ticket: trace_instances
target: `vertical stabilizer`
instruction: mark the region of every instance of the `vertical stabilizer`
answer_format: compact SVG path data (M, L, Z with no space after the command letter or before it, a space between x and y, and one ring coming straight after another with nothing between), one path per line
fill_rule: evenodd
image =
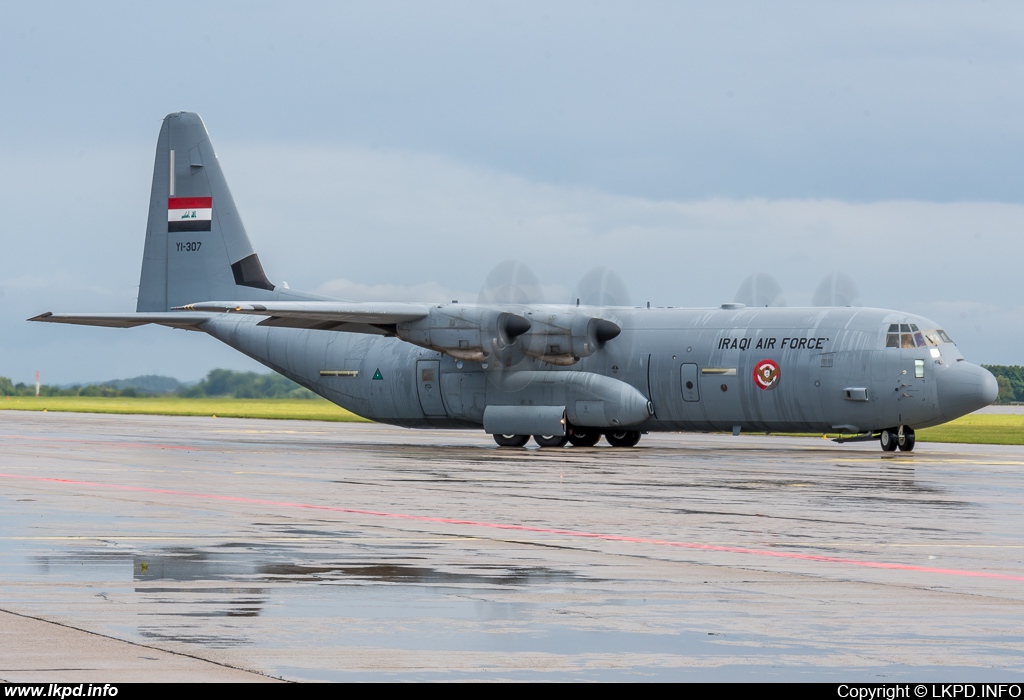
M278 298L251 245L232 198L202 119L196 113L178 112L165 117L158 138L144 254L137 307L138 312L168 311L171 307L209 300L272 300Z

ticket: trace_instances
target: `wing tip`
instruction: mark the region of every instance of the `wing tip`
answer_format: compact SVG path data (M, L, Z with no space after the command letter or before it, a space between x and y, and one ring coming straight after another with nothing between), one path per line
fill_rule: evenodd
M53 312L46 312L27 319L27 321L45 321L53 316Z

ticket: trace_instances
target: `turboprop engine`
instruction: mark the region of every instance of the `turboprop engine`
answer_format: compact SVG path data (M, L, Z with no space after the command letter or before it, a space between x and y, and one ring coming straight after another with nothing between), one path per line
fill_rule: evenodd
M455 304L433 307L425 318L396 324L396 335L404 341L445 353L457 359L482 362L492 358L507 365L523 355L538 358L547 363L564 366L572 365L582 357L590 356L608 341L618 336L621 330L617 324L579 312L561 312L527 311L521 314L510 311L498 311L484 307Z
M457 359L476 361L483 361L494 355L501 355L522 335L531 329L531 323L525 317L514 313L466 305L434 306L426 318L397 324L396 333L399 338L415 345L440 351Z
M566 366L574 364L582 357L590 356L608 341L613 339L621 333L621 328L613 322L579 313L551 313L530 311L525 315L531 324L531 331L523 336L523 350L525 354L551 364Z

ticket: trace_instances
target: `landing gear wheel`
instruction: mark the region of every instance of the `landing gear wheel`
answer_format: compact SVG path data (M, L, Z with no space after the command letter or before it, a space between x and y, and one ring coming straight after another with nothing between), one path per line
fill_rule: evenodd
M892 429L883 429L881 432L879 437L881 449L886 452L891 452L896 450L898 437L896 431Z
M503 447L523 447L528 441L530 436L526 435L508 435L494 434L493 437L498 446Z
M533 438L536 443L542 448L549 447L564 447L570 439L567 435L559 436L550 436L534 435Z
M609 444L614 447L632 447L636 446L642 434L638 431L621 430L623 431L611 431L606 433L605 436Z
M897 444L900 450L906 452L913 451L916 441L916 437L914 431L910 427L901 426L897 435Z
M573 427L568 441L575 447L594 447L601 438L601 434L598 430L591 428L581 428Z

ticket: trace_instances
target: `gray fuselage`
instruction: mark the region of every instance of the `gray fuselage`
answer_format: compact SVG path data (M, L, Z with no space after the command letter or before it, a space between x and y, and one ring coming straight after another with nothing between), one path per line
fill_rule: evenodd
M566 406L570 422L587 424L589 415L616 415L608 406L624 397L632 403L615 417L592 419L590 426L624 426L643 431L701 431L705 430L863 432L899 425L920 428L946 422L988 404L995 398L996 384L990 372L966 362L949 338L913 347L886 347L887 330L895 323L926 331L939 328L927 319L901 312L866 308L652 308L593 309L594 314L618 322L623 332L592 355L562 368L525 355L509 366L461 360L387 336L261 326L259 317L217 314L202 326L206 332L344 408L375 421L416 428L481 428L487 406ZM576 307L545 307L555 311L587 311ZM647 404L642 414L636 411L637 396Z

